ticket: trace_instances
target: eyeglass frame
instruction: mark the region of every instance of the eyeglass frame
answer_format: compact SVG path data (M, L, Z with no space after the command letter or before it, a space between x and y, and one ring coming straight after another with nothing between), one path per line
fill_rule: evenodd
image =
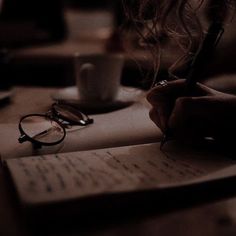
M28 114L22 117L21 118L18 125L18 128L20 132L20 136L18 139L19 143L24 143L22 142L28 141L32 143L35 148L40 148L43 146L52 146L56 145L60 143L65 139L66 135L66 125L69 125L74 126L72 125L86 126L93 123L94 121L93 119L89 118L89 116L82 112L77 110L72 106L68 104L62 103L53 103L50 110L44 114L36 113ZM35 139L31 137L23 130L22 125L22 121L28 117L32 117L30 116L35 116L47 118L54 122L56 122L63 131L63 135L62 138L57 141L48 143L46 142L38 141ZM87 118L85 119L83 123L81 119L79 122L78 122L70 120L64 116L59 113L55 108L56 105L63 105L70 106L70 108L75 110L81 114L81 116ZM67 124L63 123L63 121L69 123ZM62 121L59 120L61 119Z

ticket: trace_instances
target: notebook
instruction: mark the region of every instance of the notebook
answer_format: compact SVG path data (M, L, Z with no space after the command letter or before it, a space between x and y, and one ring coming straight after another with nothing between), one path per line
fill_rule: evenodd
M210 187L211 183L224 180L226 184L228 179L235 179L236 167L236 161L223 155L205 149L197 148L184 148L179 145L169 143L163 152L160 148L160 143L154 143L150 144L146 144L73 152L43 155L27 157L8 159L5 162L11 176L19 198L22 205L27 206L36 206L49 205L53 203L59 204L64 202L77 201L88 198L101 198L104 196L123 194L145 192L156 190L160 192L178 188L182 191L189 186L198 186L207 182ZM198 196L199 192L194 193L194 187L192 192Z

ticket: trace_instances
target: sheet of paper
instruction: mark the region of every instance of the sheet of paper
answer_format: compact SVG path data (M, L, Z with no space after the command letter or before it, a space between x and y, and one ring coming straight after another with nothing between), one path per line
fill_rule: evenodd
M154 142L160 140L162 135L161 132L149 118L149 107L142 101L133 104L133 105L123 109L108 113L90 116L94 119L94 123L86 127L75 127L72 129L68 129L66 137L63 143L58 145L48 147L44 147L35 151L30 142L26 142L21 145L18 141L20 134L18 127L18 124L0 124L0 155L2 159L43 154L63 152L68 152L103 148L120 146L140 144Z
M90 195L107 193L139 190L144 189L166 187L180 185L197 181L211 178L212 173L215 179L217 171L224 171L224 175L228 175L227 168L234 168L234 173L236 169L235 161L202 151L185 150L176 148L164 152L160 151L159 144L150 144L117 148L94 150L90 151L67 153L20 158L7 160L7 164L9 168L22 202L29 204L33 204L72 199Z

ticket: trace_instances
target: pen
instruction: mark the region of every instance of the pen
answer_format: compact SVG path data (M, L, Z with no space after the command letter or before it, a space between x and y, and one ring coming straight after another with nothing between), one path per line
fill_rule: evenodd
M190 65L186 78L186 86L187 92L190 96L192 94L198 80L204 68L207 64L207 62L210 58L222 35L224 31L223 27L222 22L218 21L213 21L209 27L207 33ZM162 149L164 145L167 141L171 139L171 130L167 127L163 135L160 146L160 149Z

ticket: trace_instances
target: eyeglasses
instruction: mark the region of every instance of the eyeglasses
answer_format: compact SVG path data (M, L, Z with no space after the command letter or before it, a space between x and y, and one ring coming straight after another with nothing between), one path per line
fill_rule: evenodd
M40 148L43 146L50 146L55 145L61 143L64 139L66 135L66 129L70 128L75 125L78 126L86 126L93 123L93 119L90 118L85 114L81 112L73 106L66 104L54 103L49 111L45 114L29 114L25 116L20 119L19 126L20 136L18 140L21 143L28 141L32 143L35 148Z

